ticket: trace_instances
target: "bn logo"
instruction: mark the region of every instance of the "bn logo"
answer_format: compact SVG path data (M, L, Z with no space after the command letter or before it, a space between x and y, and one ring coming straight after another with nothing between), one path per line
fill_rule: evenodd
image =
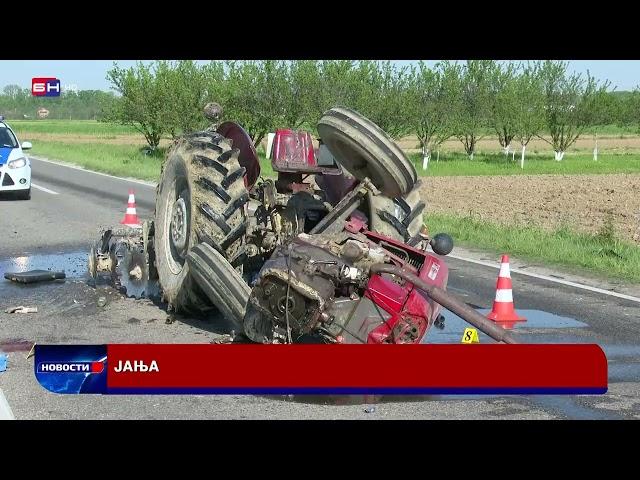
M32 96L60 96L61 92L61 84L59 79L53 78L38 77L36 78L32 78Z

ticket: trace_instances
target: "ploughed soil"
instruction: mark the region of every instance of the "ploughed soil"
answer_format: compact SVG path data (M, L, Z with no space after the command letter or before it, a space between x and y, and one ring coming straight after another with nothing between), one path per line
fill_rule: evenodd
M549 229L555 229L565 225L577 231L596 233L605 224L609 215L617 233L624 240L631 241L640 226L640 175L613 174L609 175L551 175L430 177L422 180L422 196L427 204L427 212L467 215L494 222L518 225L534 225Z

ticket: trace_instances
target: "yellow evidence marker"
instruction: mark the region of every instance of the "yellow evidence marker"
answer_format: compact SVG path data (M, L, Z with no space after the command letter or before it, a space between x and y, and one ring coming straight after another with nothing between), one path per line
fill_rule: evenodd
M461 341L461 343L468 344L475 343L479 343L479 339L477 330L473 328L466 328L464 331Z

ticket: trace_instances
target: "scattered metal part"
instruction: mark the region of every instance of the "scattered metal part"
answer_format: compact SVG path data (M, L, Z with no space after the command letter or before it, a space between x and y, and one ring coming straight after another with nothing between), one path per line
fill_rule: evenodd
M369 406L371 407L366 407L364 410L364 412L369 414L370 413L375 413L376 409L374 406Z
M116 289L122 289L128 297L133 297L137 299L144 297L152 297L159 294L159 288L155 266L155 252L153 244L154 228L153 222L144 222L142 232L126 228L110 229L103 232L101 239L91 251L88 264L90 274L94 279L105 273Z
M165 321L165 324L173 324L175 321L175 317L172 315L168 315Z
M30 313L37 313L37 307L31 307L17 306L19 307L14 307L6 309L5 312L10 314L17 313L25 314Z
M128 250L125 255L119 266L119 281L120 285L125 291L127 296L139 299L152 294L152 286L149 280L148 263L143 252L137 252Z
M98 298L97 302L97 306L99 307L103 307L107 304L107 300L106 297L102 296Z
M225 344L232 343L233 341L233 336L229 334L225 334L217 337L210 342L212 344Z
M21 272L6 272L3 277L8 280L24 284L63 279L66 277L65 272L57 272L45 270L31 270L33 271Z

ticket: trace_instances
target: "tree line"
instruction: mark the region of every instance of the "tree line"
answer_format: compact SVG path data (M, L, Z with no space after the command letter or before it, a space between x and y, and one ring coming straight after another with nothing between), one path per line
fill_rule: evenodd
M280 128L305 128L313 131L318 120L326 110L334 106L350 107L364 114L394 138L415 134L426 159L446 140L454 138L461 142L469 158L473 158L479 140L488 135L495 136L505 151L522 149L522 156L531 139L538 137L548 142L559 160L586 129L597 132L598 126L613 124L628 126L640 124L640 92L610 92L608 81L600 81L588 74L571 73L565 61L506 62L489 60L458 62L443 61L431 66L423 62L401 67L387 61L311 60L290 61L267 60L263 61L214 61L202 64L191 61L158 61L122 68L116 62L106 75L116 95L104 92L69 92L61 97L46 99L52 118L66 118L77 112L78 118L95 118L132 126L142 134L151 148L156 149L162 137L179 135L206 126L201 108L212 100L223 106L223 120L234 120L245 128L257 146L268 132ZM26 90L15 92L6 86L0 98L0 113L13 111L17 114L43 102Z
M4 87L0 93L0 114L9 120L14 119L30 119L37 118L37 110L43 106L49 111L48 119L89 120L97 120L103 118L103 111L110 108L110 104L115 98L115 93L98 90L63 91L60 97L40 97L32 96L31 88L23 88L18 85L12 84Z
M588 74L570 73L567 61L540 61L519 63L484 60L461 62L441 61L431 68L425 62L399 67L387 61L310 60L294 61L267 60L263 61L216 61L202 65L190 61L142 63L127 69L114 65L107 77L119 95L106 117L110 120L134 126L143 134L152 148L156 147L164 134L175 135L203 126L202 105L214 100L223 106L224 118L236 121L245 127L256 146L268 132L284 127L313 129L324 111L338 105L353 108L368 117L394 138L415 134L426 157L445 140L456 137L462 144L468 156L472 159L479 139L493 133L507 153L516 143L523 151L532 138L541 137L551 145L558 160L586 129L611 123L628 124L636 121L637 92L623 97L608 91L609 83L600 81Z

